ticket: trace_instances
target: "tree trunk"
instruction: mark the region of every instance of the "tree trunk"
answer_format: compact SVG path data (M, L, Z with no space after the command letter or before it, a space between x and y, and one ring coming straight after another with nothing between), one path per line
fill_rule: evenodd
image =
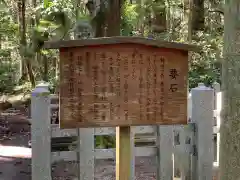
M43 75L42 79L46 82L48 82L49 78L48 77L48 69L49 71L48 64L48 57L47 59L46 55L40 55L42 56L38 58L41 59L42 59L43 67Z
M27 76L28 76L30 81L33 87L34 85L35 87L35 80L34 75L32 69L31 61L27 56L26 58L25 50L27 46L26 35L26 15L25 17L26 9L26 1L24 0L19 0L18 3L19 26L20 38L20 49L22 49L21 53L21 61L22 61L21 65L22 75L21 80L27 80Z
M36 83L35 82L35 78L33 73L32 68L30 61L30 59L26 58L27 74L28 72L29 79L31 83L32 87L35 87Z
M173 23L172 17L173 15L171 13L171 4L170 0L166 0L166 26L168 35L168 39L166 40L171 41L172 41L174 32Z
M152 28L154 32L161 33L166 31L167 29L167 22L166 13L165 0L155 0L153 3L153 13L154 15Z
M100 4L99 7L100 9L96 16L97 16L95 20L94 29L95 27L95 37L102 37L106 36L106 20L107 14L104 2L103 1L105 0L100 0Z
M18 6L18 22L19 26L20 42L20 49L24 49L26 46L26 31L25 14L25 0L20 0L17 2ZM21 70L20 68L21 76L21 80L27 80L27 72L25 59L23 53L24 55L24 52L20 52L21 56Z
M2 34L0 34L0 49L2 49Z
M204 0L192 0L192 6L193 4L192 9L192 30L198 31L199 30L203 30L204 28L204 19L205 21L204 12Z
M184 15L184 25L182 31L183 36L184 34L184 41L189 42L193 41L192 40L192 5L193 7L192 2L194 0L183 0L183 4L184 12L183 17Z
M104 1L106 0L88 0L86 6L89 12L92 17L93 18L91 23L94 30L95 36L96 37L101 37L105 36L106 20L107 15L106 14L105 2ZM100 9L97 11L98 7Z
M39 16L40 15L36 14L35 13L36 17L37 18L31 17L31 23L33 27L36 23L37 25L38 18L39 20ZM32 0L31 4L32 8L36 8L37 6L37 4L36 0Z
M225 2L225 10L224 14L225 18L224 41L224 59L222 63L222 80L223 104L222 121L220 133L221 134L220 139L221 140L220 147L220 180L240 180L240 60L239 62L240 56L240 41L239 37L240 33L240 1L236 0L229 0Z
M109 1L108 11L107 16L107 26L108 24L107 32L107 36L119 36L121 28L120 29L121 23L121 12L122 6L124 2L124 0L111 0L113 1Z

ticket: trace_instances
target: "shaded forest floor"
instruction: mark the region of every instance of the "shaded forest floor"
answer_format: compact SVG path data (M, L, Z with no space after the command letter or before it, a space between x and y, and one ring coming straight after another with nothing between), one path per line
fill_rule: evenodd
M23 105L21 105L16 107L12 107L6 110L1 112L0 119L0 176L0 180L31 180L31 150L28 146L28 142L30 139L30 126L27 120L28 114L28 109Z

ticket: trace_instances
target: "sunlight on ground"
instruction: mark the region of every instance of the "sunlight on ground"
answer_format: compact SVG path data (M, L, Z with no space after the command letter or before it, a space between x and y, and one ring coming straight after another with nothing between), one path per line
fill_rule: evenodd
M13 158L31 158L31 148L24 147L14 146L6 146L0 145L0 158L8 157Z

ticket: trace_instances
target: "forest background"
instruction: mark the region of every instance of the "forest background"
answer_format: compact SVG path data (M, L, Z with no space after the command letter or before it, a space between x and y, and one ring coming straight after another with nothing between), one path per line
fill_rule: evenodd
M223 10L224 0L121 0L119 4L109 0L4 0L0 0L0 95L15 96L19 94L29 95L32 89L39 81L43 80L50 83L52 93L54 93L58 82L59 72L59 58L57 50L46 50L42 48L44 41L51 40L83 39L93 37L111 36L118 27L114 28L109 26L113 20L113 14L120 10L121 18L119 24L122 36L138 36L185 43L189 43L201 46L202 50L197 53L191 53L189 57L189 89L196 87L199 82L203 82L207 86L211 86L215 81L220 83L222 54L223 50L223 30L224 32ZM114 145L114 138L105 137L96 141L98 145L107 147ZM8 103L3 105L0 102L0 107L8 107Z
M223 0L126 0L122 0L120 4L111 4L112 1L106 0L19 0L1 0L0 11L0 92L9 94L16 92L20 87L29 90L36 85L36 82L42 80L49 82L54 89L58 78L58 65L59 59L57 50L46 50L42 49L43 41L48 40L53 40L95 37L106 36L111 35L111 28L107 28L110 21L111 13L115 13L111 9L121 8L121 35L126 36L141 36L170 41L189 43L199 45L203 48L200 53L191 53L189 60L189 88L196 87L198 82L203 82L208 86L216 81L220 83L222 52L223 48Z

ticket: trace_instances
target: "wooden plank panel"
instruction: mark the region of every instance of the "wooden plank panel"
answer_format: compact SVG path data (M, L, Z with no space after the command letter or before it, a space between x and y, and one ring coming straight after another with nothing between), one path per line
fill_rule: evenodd
M91 127L130 126L166 124L187 124L187 88L188 52L174 49L158 48L136 44L111 44L113 45L91 46L64 48L60 49L60 124L61 128Z
M145 157L152 156L156 156L157 152L157 148L154 146L150 147L136 147L134 148L135 154L134 152L135 156ZM115 158L115 149L95 149L95 157L96 159L100 159Z
M52 124L51 127L51 136L54 137L60 137L73 136L77 136L77 129L60 129L58 124Z
M76 151L62 151L58 152L52 152L51 155L52 155L51 160L52 163L60 161L77 161L77 155Z
M76 136L77 134L77 130L75 129L60 129L58 124L53 124L51 125L52 137L57 137L72 136ZM155 127L149 126L141 126L137 127L132 127L133 129L134 134L150 134L155 132ZM115 128L94 128L94 135L115 135Z
M58 100L59 98L60 97L56 94L50 94L50 99L53 100Z
M59 108L59 104L50 104L50 108L53 109L58 109Z
M138 126L134 127L130 127L133 129L133 133L136 134L141 134L154 133L156 129L156 127L154 126ZM108 127L106 128L95 128L95 133L93 134L98 135L115 135L116 131L115 133L115 128Z
M68 161L73 161L77 160L77 155L76 151L63 151L59 152L52 152L52 162L63 161L61 160ZM115 159L115 155L116 155L115 149L95 149L94 153L95 159ZM135 155L141 157L156 156L157 150L157 148L155 147L135 147Z

